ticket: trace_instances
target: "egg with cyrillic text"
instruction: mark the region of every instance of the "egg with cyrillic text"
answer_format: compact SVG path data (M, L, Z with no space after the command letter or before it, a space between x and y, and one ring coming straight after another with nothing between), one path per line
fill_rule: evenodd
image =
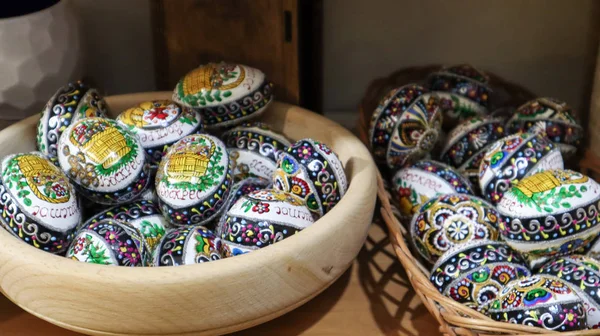
M219 231L224 242L230 248L232 255L242 254L274 244L296 233L313 224L314 220L311 212L301 199L293 194L273 189L266 189L253 192L239 199L226 214Z
M134 200L147 189L151 180L149 176L150 168L147 162L145 153L139 141L135 136L112 120L101 118L85 118L74 123L65 130L58 143L58 160L61 168L82 195L94 202L107 205L115 205Z
M0 214L0 223L9 232L26 243L45 251L58 254L64 253L73 239L76 228L81 219L81 211L73 186L63 172L41 153L37 152L9 155L2 160L1 167L2 176L0 182L0 204L3 210Z
M163 215L172 223L176 225L188 225L205 224L219 216L228 197L232 183L231 164L224 143L215 136L204 134L193 134L185 137L171 146L159 165L155 179L156 190Z

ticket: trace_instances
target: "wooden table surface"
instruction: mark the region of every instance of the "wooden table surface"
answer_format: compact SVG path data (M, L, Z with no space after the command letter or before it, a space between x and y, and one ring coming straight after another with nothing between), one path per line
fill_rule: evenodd
M333 285L311 301L284 316L250 329L235 334L240 336L251 335L433 335L438 334L438 324L421 303L406 279L401 266L397 260L381 224L373 224L369 232L368 240L350 269ZM25 312L0 294L0 335L5 336L27 335L32 336L67 336L82 335L52 325Z

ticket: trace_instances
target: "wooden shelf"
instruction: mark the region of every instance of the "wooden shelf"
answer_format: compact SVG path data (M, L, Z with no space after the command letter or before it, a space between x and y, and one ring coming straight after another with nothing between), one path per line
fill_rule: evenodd
M287 314L272 321L235 334L237 335L419 335L438 334L438 324L421 303L406 279L401 266L396 258L381 224L375 223L371 227L367 241L351 268L334 284L310 302ZM0 295L0 331L3 336L27 335L32 336L74 336L80 334L62 329L28 314Z

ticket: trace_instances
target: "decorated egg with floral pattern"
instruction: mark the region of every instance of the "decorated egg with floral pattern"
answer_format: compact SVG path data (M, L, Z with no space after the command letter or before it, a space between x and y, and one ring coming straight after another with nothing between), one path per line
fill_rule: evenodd
M226 148L222 141L212 135L202 134L193 134L185 137L171 146L162 160L158 168L155 183L160 206L164 216L172 223L176 225L194 225L207 223L219 215L228 196L232 184L231 165Z
M372 115L369 135L371 151L377 163L387 165L390 169L400 168L407 164L421 159L434 148L439 136L442 120L442 116L439 106L439 99L422 86L415 84L409 84L392 90L382 99Z
M223 244L222 240L216 236L213 232L202 226L194 225L195 226L183 227L170 230L160 241L154 252L154 266L175 266L195 264L218 260L228 257L230 253L228 246Z
M326 144L310 139L301 139L279 155L276 172L273 177L273 188L292 193L301 198L316 218L320 218L332 209L340 200L347 190L348 184L343 165L336 154Z
M37 128L37 149L49 158L52 162L56 164L58 159L58 142L65 129L78 120L87 117L106 117L107 105L96 89L92 88L80 81L68 83L68 84L60 88L50 99L42 112Z
M506 193L500 202L497 208L504 222L500 223L500 231L504 240L514 249L520 252L525 256L532 267L538 266L550 257L568 255L589 244L597 237L600 230L598 211L600 199L600 186L595 181L580 173L574 171L557 169L544 171L523 179Z
M584 132L583 129L574 117L571 109L565 102L552 98L537 98L526 103L519 107L514 115L507 121L507 129L511 132L527 131L536 124L536 122L543 121L545 125L545 133L552 142L558 146L563 156L568 157L573 155L581 144L581 140Z
M63 172L52 163L49 159L39 152L8 155L2 159L0 170L2 174L0 181L0 205L2 209L0 216L0 224L9 232L26 243L42 250L57 254L63 254L71 242L82 215L78 200L73 186Z
M498 240L498 227L500 220L498 213L492 205L475 196L463 194L446 194L432 198L421 206L418 212L413 216L410 226L410 234L415 248L424 259L433 264L447 251L454 246L474 240Z
M443 115L444 123L444 129L449 130L461 121L474 116L483 116L489 114L490 102L490 98L492 91L488 84L489 78L485 73L467 64L462 64L443 68L440 70L431 74L428 79L429 89L437 95L440 99L440 108Z
M219 237L220 235L219 229L223 226L222 222L226 219L226 214L229 210L240 198L253 192L260 190L267 189L271 186L271 182L267 180L260 178L247 178L245 179L233 184L233 185L223 208L223 211L218 223L216 225L216 233Z
M150 266L152 262L152 253L145 240L138 230L128 223L113 219L108 218L82 226L78 231L74 239L67 252L66 257L75 260L82 262L105 265L137 267L142 266Z
M186 74L176 85L172 99L179 104L192 108L200 113L206 128L220 127L238 124L245 120L259 116L267 107L273 99L272 87L273 83L267 80L263 72L251 67L239 64L231 64L222 62L204 64Z
M402 217L400 218L403 223L409 223L414 213L417 212L421 205L431 198L440 194L458 193L473 194L472 186L469 181L449 166L439 162L431 160L421 160L406 168L401 169L396 172L392 179L392 186L400 213Z
M309 226L314 222L312 214L302 200L293 194L274 189L266 189L253 192L240 198L227 212L219 230L224 243L228 245L233 255L243 254L247 252L268 246L287 238Z
M84 118L70 125L65 131L58 143L59 150L58 159L60 167L71 180L82 195L94 202L107 205L114 205L130 201L138 197L150 185L149 168L145 153L138 139L133 135L112 120L101 118Z
M491 304L487 314L496 321L543 328L554 331L566 331L583 330L587 327L586 322L587 316L583 302L571 286L561 279L545 275L534 275L523 279L512 281L501 291L499 295Z
M564 168L562 156L559 149L546 137L539 133L533 132L527 132L510 135L495 142L489 147L481 160L479 171L479 182L482 195L493 204L498 204L507 190L520 180L535 173L550 169L560 169Z
M142 200L138 200L113 207L98 213L86 221L82 226L87 226L107 218L127 223L138 229L145 240L149 248L152 250L165 233L170 226L167 220L163 217L158 205L152 201Z
M600 263L594 259L580 255L571 255L554 259L541 267L539 273L560 278L571 285L571 288L583 299L584 308L587 313L587 326L591 329L596 329L600 328Z
M270 181L275 171L279 153L286 150L292 145L284 136L271 130L269 126L263 123L256 122L254 123L248 123L225 132L222 137L227 147L233 168L233 177L235 182L251 177L259 177Z
M473 309L483 312L509 282L524 277L530 276L531 272L527 267L522 257L504 242L485 240L477 240L455 246L442 255L432 269L430 280L440 293L452 299Z
M154 100L140 103L122 112L116 119L119 124L137 136L143 148L148 155L150 164L156 169L168 147L185 136L191 134L196 133L202 130L202 121L200 115L194 110L188 107L181 107L173 101L167 100Z

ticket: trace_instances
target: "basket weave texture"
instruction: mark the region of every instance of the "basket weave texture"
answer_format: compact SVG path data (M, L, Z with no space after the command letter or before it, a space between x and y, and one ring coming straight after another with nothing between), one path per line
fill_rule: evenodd
M436 318L440 325L440 333L453 336L458 335L541 335L600 335L600 330L593 330L563 333L553 332L545 329L495 321L476 311L460 304L440 294L429 280L429 270L413 254L406 239L411 239L397 217L398 211L393 205L391 196L387 186L387 173L385 168L381 168L378 177L378 194L380 213L388 229L390 241L400 262L404 267L409 280L418 296L431 314ZM442 67L438 65L411 67L398 70L387 77L374 80L367 89L366 93L360 104L360 114L357 130L361 139L365 144L369 145L368 135L371 115L381 99L392 89L410 83L421 83L430 73ZM494 74L487 72L490 78L490 84L494 89L500 100L496 100L496 108L511 106L517 107L535 97L530 91L517 85L504 80Z

